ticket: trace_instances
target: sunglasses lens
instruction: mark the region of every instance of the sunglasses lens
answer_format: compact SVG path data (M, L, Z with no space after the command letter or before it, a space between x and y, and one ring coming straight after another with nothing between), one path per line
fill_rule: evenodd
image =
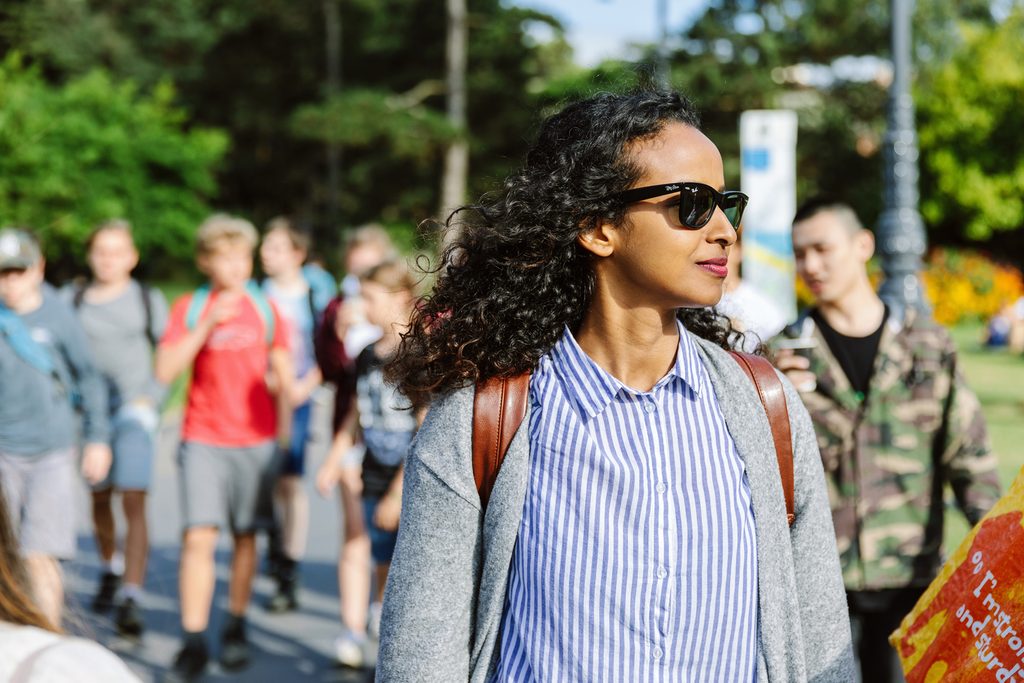
M704 226L710 219L716 206L715 197L710 188L702 185L684 185L680 191L679 218L683 226L694 229L698 229Z
M730 194L725 195L723 203L723 210L727 218L734 227L739 227L747 202L746 197L741 194Z

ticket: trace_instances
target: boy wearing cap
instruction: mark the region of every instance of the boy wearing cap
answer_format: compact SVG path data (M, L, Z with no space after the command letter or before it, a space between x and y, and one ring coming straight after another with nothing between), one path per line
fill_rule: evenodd
M0 310L5 338L0 387L0 477L12 519L16 524L34 592L50 620L59 624L63 603L63 589L59 561L72 558L75 549L74 500L75 491L75 418L72 397L77 397L82 415L82 473L91 484L105 478L112 458L108 442L107 391L89 356L86 338L72 311L44 281L44 261L36 238L25 230L6 228L0 231Z

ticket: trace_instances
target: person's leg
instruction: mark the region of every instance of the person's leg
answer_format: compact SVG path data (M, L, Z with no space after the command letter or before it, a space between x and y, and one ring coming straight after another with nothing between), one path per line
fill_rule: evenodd
M355 468L343 468L339 483L339 489L344 518L344 531L338 569L341 620L344 626L352 633L358 636L366 636L367 613L371 583L370 540L366 529L360 495L361 491L360 471Z
M105 565L109 566L114 557L116 549L115 521L112 506L113 488L92 491L92 515L97 549L101 560Z
M229 612L236 616L243 616L246 612L251 598L256 562L256 545L254 533L234 534L234 547L231 568L231 573L229 593Z
M149 546L148 535L148 525L146 515L146 491L125 491L121 494L127 529L125 544L125 566L124 581L125 587L132 586L141 589L144 581L148 559Z
M309 501L301 475L286 475L280 478L278 485L281 495L282 507L283 547L285 555L290 559L296 562L300 562L304 555L307 541L309 524Z
M208 625L215 585L215 551L218 534L217 526L190 527L183 534L179 575L179 588L181 611L181 623L185 633L195 633L205 631Z
M35 601L45 616L55 625L59 626L61 622L64 598L62 574L59 562L53 557L36 553L28 553L25 558L25 562Z

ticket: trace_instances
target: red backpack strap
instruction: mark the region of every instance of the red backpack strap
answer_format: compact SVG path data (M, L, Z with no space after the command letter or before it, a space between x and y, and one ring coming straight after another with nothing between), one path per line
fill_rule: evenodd
M530 372L511 377L493 377L477 385L474 398L473 421L473 464L474 476L482 507L486 509L490 495L512 438L524 419L527 407Z
M795 508L793 456L789 416L783 385L771 363L767 359L753 354L731 351L730 353L754 384L769 421L773 438L786 505L788 523L792 525L795 519Z

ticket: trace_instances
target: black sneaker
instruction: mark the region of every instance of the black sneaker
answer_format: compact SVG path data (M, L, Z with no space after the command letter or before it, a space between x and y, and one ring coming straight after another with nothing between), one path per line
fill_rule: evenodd
M107 612L114 608L116 595L121 583L121 576L106 571L101 577L99 589L93 600L92 605L93 611L103 613Z
M298 596L299 584L294 562L289 560L283 566L282 571L278 576L278 592L265 603L267 612L279 613L293 611L299 608L299 601Z
M144 625L141 611L133 598L126 598L118 608L116 619L116 626L120 634L127 637L137 638L141 636L144 630Z
M237 617L229 617L229 622L222 633L221 644L221 651L219 661L222 668L229 672L242 670L250 664L250 648L246 636L244 619Z
M205 671L209 658L207 648L204 640L188 642L184 645L175 658L172 668L161 679L162 683L190 683L195 680Z

